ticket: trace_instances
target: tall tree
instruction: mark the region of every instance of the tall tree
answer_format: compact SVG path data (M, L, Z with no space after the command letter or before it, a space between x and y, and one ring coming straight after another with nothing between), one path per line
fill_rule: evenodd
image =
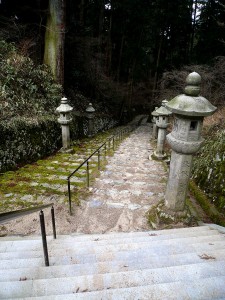
M49 0L49 13L47 19L45 38L45 40L44 63L50 66L54 77L57 82L63 85L64 83L64 54L65 32L65 10L66 0Z
M224 37L225 35L225 28L224 24L225 16L225 1L223 0L219 1L215 0L209 0L207 1L201 1L201 10L198 22L196 25L197 26L196 35L197 40L195 48L196 58L197 62L202 63L209 63L211 59L212 59L216 56L224 55L225 49Z

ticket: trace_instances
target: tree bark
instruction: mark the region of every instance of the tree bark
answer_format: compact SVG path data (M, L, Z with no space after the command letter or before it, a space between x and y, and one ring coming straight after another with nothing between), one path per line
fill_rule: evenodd
M66 0L49 0L49 13L48 17L47 22L45 37L44 63L50 66L52 73L54 77L57 82L63 85L64 83L64 53L65 31L65 4Z
M117 70L117 72L116 79L118 83L120 80L121 65L122 59L123 51L125 36L123 33L121 40L121 43L119 55L118 65Z
M158 50L157 56L156 69L154 79L154 83L153 88L152 95L153 99L155 97L155 93L157 88L158 76L159 67L161 58L162 45L163 41L163 31L160 36L160 38Z
M190 52L191 58L192 56L194 45L195 32L196 26L196 18L197 8L198 2L199 1L195 0L192 3L192 32L191 37L190 48Z

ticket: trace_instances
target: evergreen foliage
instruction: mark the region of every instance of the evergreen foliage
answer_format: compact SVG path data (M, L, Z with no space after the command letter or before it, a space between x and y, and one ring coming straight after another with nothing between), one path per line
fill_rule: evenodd
M60 99L62 90L61 86L55 83L49 70L46 65L35 65L31 59L20 54L14 45L1 40L0 43L0 65L1 69L0 78L0 114L1 120L9 119L13 117L23 116L24 117L36 117L54 113Z

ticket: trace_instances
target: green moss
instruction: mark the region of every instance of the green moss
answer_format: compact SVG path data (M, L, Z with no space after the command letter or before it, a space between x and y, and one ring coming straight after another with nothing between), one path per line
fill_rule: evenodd
M204 211L210 218L213 222L219 225L224 226L225 226L225 219L224 217L216 208L210 201L207 197L205 193L197 186L193 180L191 180L189 185L190 189L191 192L200 205Z
M56 195L65 196L65 203L67 204L68 200L67 193L67 176L71 173L71 169L76 169L76 166L71 166L71 164L65 164L66 162L71 163L76 163L77 159L80 158L78 154L65 154L57 153L56 155L47 157L46 159L41 159L34 163L25 166L15 171L10 171L0 175L0 194L1 198L0 207L0 211L6 211L15 209L16 207L21 208L32 206L39 195ZM79 198L84 198L88 195L88 191L86 187L86 164L80 168L80 170L73 176L83 180L80 182L71 182L72 201L78 205L80 201ZM81 140L76 146L76 152L81 152L83 159L84 151L93 147L93 151L104 142L106 137L110 136L113 130L100 134L99 134L94 138ZM90 185L100 173L98 169L98 163L93 160L89 162L90 174ZM104 170L107 161L104 155L106 150L102 151L100 165L100 169ZM21 200L21 198L26 195L32 195L34 199L33 201ZM111 149L106 153L112 155L114 151ZM50 185L59 185L59 189L54 188ZM60 187L65 187L64 191L59 191ZM66 176L65 180L60 178L60 176ZM30 184L33 182L37 184L35 186ZM89 154L84 156L88 158Z

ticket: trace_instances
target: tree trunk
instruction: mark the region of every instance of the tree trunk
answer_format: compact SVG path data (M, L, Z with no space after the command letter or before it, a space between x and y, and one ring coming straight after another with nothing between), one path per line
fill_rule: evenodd
M85 0L81 0L80 5L80 25L83 30L84 26L84 16L85 12L84 14L85 10Z
M66 0L49 0L49 13L48 17L47 22L45 37L44 63L50 66L52 73L54 77L57 82L63 85L64 83L64 53L65 31L65 4Z
M111 3L110 15L110 19L108 33L107 43L106 60L106 73L109 77L111 75L112 59L112 31L113 13L113 0L111 0L110 5Z
M161 57L162 46L163 40L163 31L160 36L160 39L159 44L157 57L156 68L154 79L154 82L152 95L153 99L155 97L155 93L157 88L158 78L158 74L159 68Z
M117 70L117 74L116 79L119 83L120 79L121 66L123 51L125 37L124 33L122 36L120 49L119 58Z
M192 9L192 32L191 36L190 49L190 56L192 57L193 50L194 46L195 30L196 26L196 19L197 9L198 1L196 0L194 2L193 0Z

